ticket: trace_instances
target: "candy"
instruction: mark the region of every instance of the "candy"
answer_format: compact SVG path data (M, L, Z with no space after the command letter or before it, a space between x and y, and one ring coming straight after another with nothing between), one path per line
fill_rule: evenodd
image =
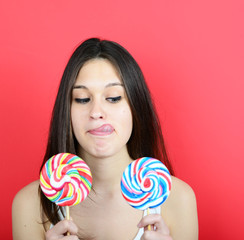
M127 167L123 173L121 181L121 188L122 194L126 201L133 207L138 209L143 210L150 208L154 208L162 204L166 200L169 195L171 188L171 177L169 171L163 163L156 159L147 157L143 157L134 161Z
M70 206L75 205L79 203L85 199L89 193L91 189L92 181L92 177L90 169L87 165L82 159L75 155L68 153L60 153L55 155L48 160L43 167L40 176L40 185L43 192L48 199L60 206Z

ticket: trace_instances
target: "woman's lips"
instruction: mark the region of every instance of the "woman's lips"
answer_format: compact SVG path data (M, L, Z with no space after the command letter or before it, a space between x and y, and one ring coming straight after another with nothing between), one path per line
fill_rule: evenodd
M110 124L105 124L103 125L98 128L93 129L88 131L90 134L98 136L104 136L109 135L113 133L114 129Z

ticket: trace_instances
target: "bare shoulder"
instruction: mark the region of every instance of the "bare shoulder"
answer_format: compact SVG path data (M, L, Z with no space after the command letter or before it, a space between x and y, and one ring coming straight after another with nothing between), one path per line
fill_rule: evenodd
M172 200L177 201L178 205L179 203L179 202L183 204L192 203L196 201L195 195L193 190L188 184L176 177L172 176L172 183L171 196Z
M28 209L32 207L33 207L34 204L36 208L39 203L40 203L39 197L38 195L39 181L34 181L20 190L16 195L13 201L12 210L16 210L21 211L23 208L25 211L26 207Z
M32 239L44 239L44 229L42 223L40 207L39 188L39 181L34 181L19 191L16 195L13 201L12 208L12 214L13 236L13 240Z
M21 189L16 195L14 200L17 199L21 198L29 194L38 193L39 184L39 180L35 180L37 181L32 182Z
M169 197L163 205L162 208L162 214L164 219L166 223L169 227L173 238L175 240L179 239L196 240L198 239L198 222L197 209L196 198L193 190L188 184L181 180L175 177L172 177L172 188Z

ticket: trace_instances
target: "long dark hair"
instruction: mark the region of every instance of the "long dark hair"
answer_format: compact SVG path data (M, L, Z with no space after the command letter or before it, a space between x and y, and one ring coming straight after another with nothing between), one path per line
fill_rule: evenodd
M133 117L133 127L132 134L127 144L128 153L132 159L148 156L161 160L173 175L173 170L167 156L159 120L157 115L147 86L142 72L140 68L128 51L118 44L114 42L105 40L101 40L97 38L92 38L83 42L73 53L64 71L53 110L47 147L41 168L50 157L61 152L67 152L76 154L76 148L77 142L73 134L71 124L70 110L72 90L79 72L84 63L92 59L101 58L109 60L116 68L124 85ZM60 219L57 213L59 208L47 199L40 190L41 202L43 212L47 218L52 224L56 224Z

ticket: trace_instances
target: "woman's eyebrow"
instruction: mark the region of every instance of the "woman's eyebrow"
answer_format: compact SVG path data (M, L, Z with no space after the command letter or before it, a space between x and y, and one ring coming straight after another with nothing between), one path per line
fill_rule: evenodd
M116 86L120 86L123 87L125 86L121 83L120 83L114 82L116 83L110 83L105 86L105 88ZM84 89L88 90L88 88L86 86L82 85L77 85L73 86L73 89Z
M105 86L105 88L115 86L120 86L124 87L124 85L123 84L119 82L114 82L116 83L110 83Z
M77 85L73 86L73 89L88 89L86 86L82 85Z

